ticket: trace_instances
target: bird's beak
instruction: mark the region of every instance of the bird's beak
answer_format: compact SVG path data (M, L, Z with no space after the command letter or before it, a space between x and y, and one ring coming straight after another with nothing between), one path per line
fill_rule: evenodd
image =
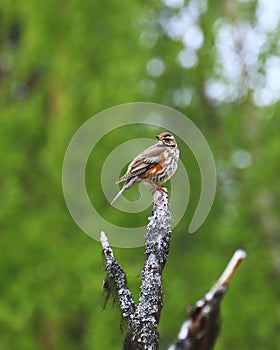
M158 135L155 137L160 141L164 140L163 139L163 137L161 137Z

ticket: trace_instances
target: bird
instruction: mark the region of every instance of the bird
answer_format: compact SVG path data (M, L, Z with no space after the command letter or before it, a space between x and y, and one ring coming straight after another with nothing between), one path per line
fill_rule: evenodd
M122 193L137 183L144 183L152 186L154 190L159 190L166 192L165 188L161 186L172 177L176 170L178 165L179 155L180 153L174 136L168 132L164 132L156 136L159 142L149 147L136 156L129 165L125 174L116 181L116 185L124 181L125 182L122 188L114 198L111 203L111 205L117 200Z

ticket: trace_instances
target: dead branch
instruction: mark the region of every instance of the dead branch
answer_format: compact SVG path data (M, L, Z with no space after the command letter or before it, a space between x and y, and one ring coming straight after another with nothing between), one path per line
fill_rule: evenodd
M119 303L123 317L126 321L128 328L124 343L124 350L158 350L159 344L158 325L163 304L162 281L162 274L168 255L171 236L171 215L168 206L168 194L158 190L153 193L154 206L152 215L149 219L146 236L146 260L140 276L142 280L139 301L137 306L134 302L131 292L128 287L125 272L115 258L105 233L101 232L100 240L106 262L107 277L104 282L104 290L107 295L107 300L113 292ZM188 310L188 318L183 324L175 342L170 346L168 350L212 350L220 331L220 304L230 282L239 265L246 256L244 251L238 249L217 282L204 297Z
M131 315L133 315L135 311L135 305L130 291L127 286L127 281L125 272L115 259L112 249L109 244L108 240L104 232L101 232L100 239L103 249L103 253L107 262L106 266L107 276L103 284L104 291L107 295L105 305L111 293L117 292L122 314L128 325L131 325Z
M188 319L183 324L175 342L170 346L168 350L211 350L214 346L220 330L220 305L222 298L226 292L227 288L240 264L246 258L246 253L242 250L237 250L217 282L205 296L195 304L195 306L189 308L188 313Z

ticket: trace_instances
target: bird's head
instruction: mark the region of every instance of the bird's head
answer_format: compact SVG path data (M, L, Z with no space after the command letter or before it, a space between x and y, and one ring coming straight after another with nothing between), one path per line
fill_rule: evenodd
M158 135L156 136L159 141L159 144L162 145L172 147L178 146L177 145L176 141L172 134L168 133L170 132L165 132Z

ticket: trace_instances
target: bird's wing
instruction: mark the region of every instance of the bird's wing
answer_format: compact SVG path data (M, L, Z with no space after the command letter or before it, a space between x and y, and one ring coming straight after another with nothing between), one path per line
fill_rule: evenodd
M164 148L156 146L157 145L152 145L141 153L129 164L128 169L125 175L120 178L116 183L118 183L129 179L133 177L144 173L155 166L159 164L163 161L163 156Z

